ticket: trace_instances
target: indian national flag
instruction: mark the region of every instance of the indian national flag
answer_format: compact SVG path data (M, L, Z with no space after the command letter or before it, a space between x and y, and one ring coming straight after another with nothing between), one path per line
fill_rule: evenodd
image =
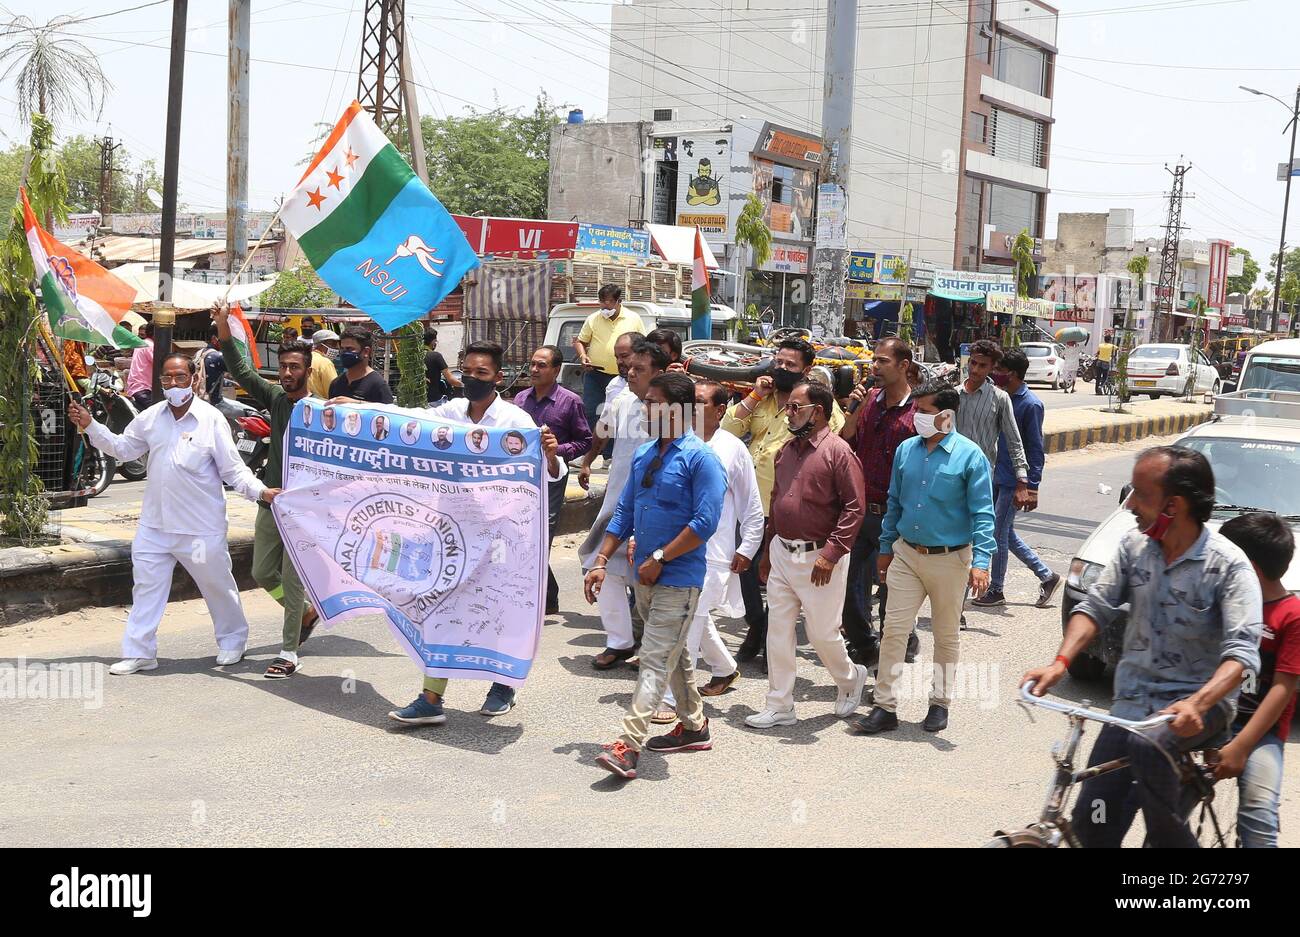
M254 338L254 333L240 305L235 305L231 308L228 323L233 341L242 356L250 360L255 368L261 368L261 362Z
M91 345L110 344L117 348L141 348L145 343L119 324L135 298L137 291L97 264L56 240L40 226L26 196L25 190L20 190L24 215L25 234L52 330L60 337L85 342Z
M708 274L705 258L705 247L702 232L696 227L691 285L692 291L692 315L691 336L692 340L707 340L712 338L711 315L711 306Z
M357 102L353 102L326 140L291 195L286 199L281 218L318 274L334 290L390 332L431 312L459 283L465 273L478 266L478 259L454 220Z

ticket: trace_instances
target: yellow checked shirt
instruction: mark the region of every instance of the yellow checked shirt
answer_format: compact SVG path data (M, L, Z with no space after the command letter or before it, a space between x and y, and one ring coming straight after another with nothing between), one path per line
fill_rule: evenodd
M750 434L748 449L754 462L765 517L770 515L770 503L775 477L775 459L778 452L792 437L785 414L777 405L777 394L773 393L755 405L752 415L746 416L746 409L739 402L729 407L721 423L721 428L740 438ZM843 412L836 401L829 426L832 433L838 434L845 421Z
M613 351L616 338L625 333L646 334L645 325L640 315L620 306L619 314L612 319L607 317L599 310L588 317L576 339L587 346L588 356L595 368L607 374L614 375L618 373L617 362Z

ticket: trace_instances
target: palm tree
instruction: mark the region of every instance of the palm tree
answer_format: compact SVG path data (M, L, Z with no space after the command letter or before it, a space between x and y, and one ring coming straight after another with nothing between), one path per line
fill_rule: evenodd
M62 31L74 19L70 16L56 17L42 26L25 16L16 16L0 27L0 38L5 44L0 50L0 65L5 67L0 79L7 80L16 73L15 80L19 109L25 117L34 111L55 120L61 116L81 116L93 113L96 120L102 109L106 92L112 87L93 52L81 42Z
M1124 328L1120 330L1118 356L1113 382L1122 408L1129 398L1129 391L1127 381L1127 364L1132 345L1132 304L1134 296L1146 281L1150 260L1147 254L1137 254L1125 266L1131 277Z
M771 257L772 233L764 221L764 205L756 194L750 193L737 219L735 231L735 242L738 249L748 248L750 262L746 267L759 268ZM749 274L747 268L738 282L737 306L747 333L748 330L746 302L747 298ZM747 335L740 340L747 340Z
M1037 269L1033 259L1034 241L1026 227L1015 237L1011 249L1011 255L1015 268L1017 298L1027 298L1030 293L1030 287L1037 273ZM1013 312L1012 323L1007 344L1012 347L1020 346L1020 339L1018 317Z

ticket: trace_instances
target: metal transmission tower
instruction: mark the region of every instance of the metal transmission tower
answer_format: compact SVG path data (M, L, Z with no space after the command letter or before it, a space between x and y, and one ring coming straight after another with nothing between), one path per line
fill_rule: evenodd
M113 152L123 145L115 142L111 136L107 136L99 141L101 156L99 188L99 210L101 217L101 221L111 213L111 200L113 165Z
M428 182L418 108L413 84L411 80L404 17L404 0L367 0L363 29L357 100L373 117L376 123L390 138L401 129L402 117L406 119L413 168L419 177Z
M1185 175L1192 167L1190 163L1185 166L1180 161L1175 169L1164 168L1173 175L1164 241L1161 253L1160 269L1152 327L1152 338L1157 341L1161 340L1159 313L1167 310L1171 315L1168 321L1172 321L1172 312L1176 309L1178 298L1176 294L1180 242L1182 226L1181 221Z

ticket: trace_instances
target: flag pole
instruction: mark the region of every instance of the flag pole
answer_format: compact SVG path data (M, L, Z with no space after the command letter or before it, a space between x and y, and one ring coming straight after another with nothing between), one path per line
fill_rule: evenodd
M251 262L257 251L263 244L275 224L280 218L285 203L283 199L277 210L253 248L244 259L238 271L232 276L222 300L223 305L227 304L230 292L234 285L243 275Z

